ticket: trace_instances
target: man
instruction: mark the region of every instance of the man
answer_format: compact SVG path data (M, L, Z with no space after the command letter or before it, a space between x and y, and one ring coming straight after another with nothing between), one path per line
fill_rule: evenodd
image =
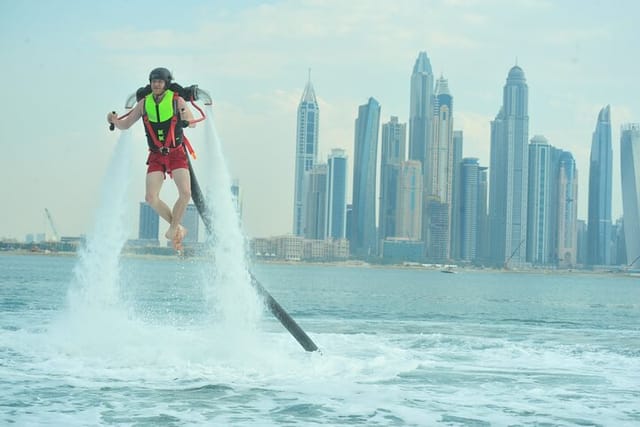
M107 121L119 129L129 129L138 119L143 118L150 153L147 162L146 191L145 200L170 226L164 237L172 241L176 250L182 250L182 242L188 230L180 224L191 196L188 162L183 145L183 127L195 127L192 114L183 98L169 89L172 78L170 71L165 68L155 68L149 75L151 92L139 101L127 116L119 120L116 112L110 112L107 116ZM174 179L179 195L172 209L158 197L167 173Z

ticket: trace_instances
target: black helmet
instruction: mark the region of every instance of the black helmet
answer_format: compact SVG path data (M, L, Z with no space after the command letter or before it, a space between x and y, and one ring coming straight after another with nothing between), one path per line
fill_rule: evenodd
M149 75L149 83L153 80L163 80L165 83L165 89L169 89L168 88L171 82L172 78L171 72L165 68L160 67L152 70Z

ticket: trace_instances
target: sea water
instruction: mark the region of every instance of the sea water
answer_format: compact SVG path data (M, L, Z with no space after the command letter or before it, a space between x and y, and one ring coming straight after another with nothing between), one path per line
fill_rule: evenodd
M220 141L211 118L205 128L205 151L199 164L211 225L207 251L197 259L166 257L151 259L121 257L128 227L126 196L130 186L131 135L122 133L105 177L94 227L76 257L0 255L0 424L35 425L327 425L634 425L640 422L639 395L640 373L640 293L637 278L609 275L499 273L468 271L455 275L423 270L266 264L249 267L240 221L230 192L230 180ZM306 353L281 325L266 313L251 284L250 270L319 345L323 352Z
M615 274L546 274L461 270L457 275L428 270L337 266L256 264L253 273L321 348L322 353L306 353L281 325L267 313L257 325L257 337L247 341L224 340L212 322L201 279L207 261L168 257L120 259L122 287L117 294L126 314L121 318L96 310L96 316L107 316L104 323L97 320L68 325L68 293L75 280L78 258L53 256L0 254L0 425L54 426L119 425L151 426L216 425L225 426L306 425L421 426L585 425L640 426L640 279Z

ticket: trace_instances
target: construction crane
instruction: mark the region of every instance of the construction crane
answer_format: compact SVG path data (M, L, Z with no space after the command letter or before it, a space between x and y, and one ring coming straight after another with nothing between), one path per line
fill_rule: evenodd
M52 230L54 241L58 241L60 240L59 235L54 224L52 217L48 209L44 208L50 226Z

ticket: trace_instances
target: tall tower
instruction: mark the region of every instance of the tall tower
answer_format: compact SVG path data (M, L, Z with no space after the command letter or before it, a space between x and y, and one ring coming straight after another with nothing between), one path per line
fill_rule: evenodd
M405 160L406 152L406 124L398 122L398 117L392 116L389 122L382 125L382 144L381 157L380 192L379 221L380 239L397 236L397 217L400 213L397 205L401 163Z
M434 110L432 121L432 136L427 152L426 164L424 172L425 198L424 202L423 219L425 226L422 234L426 236L427 250L427 256L432 259L445 260L450 258L451 199L452 195L453 169L453 134L452 97L449 91L447 80L441 77L436 84Z
M303 211L305 215L304 228L304 237L308 239L319 240L325 240L326 221L327 177L327 164L316 164L306 173L305 182L306 186L305 193L306 198L305 203L305 208Z
M304 203L305 199L304 188L304 182L305 172L309 171L317 161L318 143L319 109L315 94L310 78L310 73L309 78L298 106L297 113L296 152L295 177L294 198L293 229L293 234L300 236L303 235L304 219Z
M461 184L463 141L463 130L453 131L453 169L452 190L451 213L451 257L454 259L460 259L461 225L461 219L460 212L462 200L461 198L462 188ZM486 209L486 200L484 205Z
M344 149L333 149L328 159L327 166L327 204L326 227L325 237L333 239L346 239L346 206L347 170L347 157Z
M528 179L528 130L529 126L528 107L528 88L523 70L517 64L509 72L503 92L503 104L495 120L491 122L490 196L489 208L491 244L491 259L496 265L507 266L524 262L526 258L526 242Z
M415 63L411 77L410 94L409 149L409 159L421 161L424 168L429 141L431 137L431 125L433 110L433 75L430 61L425 51L419 53L418 57Z
M547 139L541 135L534 135L529 146L528 208L527 241L527 260L538 265L545 265L556 261L556 247L557 195L558 184L557 167L558 150L549 144Z
M563 151L560 155L559 160L558 182L559 186L558 193L558 212L557 216L558 224L558 235L557 249L558 263L560 267L574 267L577 263L578 244L577 239L578 226L577 213L578 179L578 172L576 168L575 160L570 152Z
M360 106L358 116L355 122L355 136L352 217L350 244L351 252L358 256L371 256L376 254L377 248L376 217L376 183L377 161L378 133L380 122L380 105L372 96L366 104Z
M621 138L621 165L622 187L623 214L624 220L624 233L626 248L627 262L632 268L636 269L640 268L640 150L640 123L627 124L622 127Z
M611 224L612 182L612 153L610 107L609 104L600 110L595 130L593 133L590 157L589 182L588 221L587 229L588 235L588 252L587 263L591 265L607 265L611 264L610 247Z
M422 221L422 203L423 191L422 168L421 162L414 160L409 160L401 163L400 167L397 209L396 237L404 238L415 241L421 241Z
M189 242L193 243L198 242L199 230L199 224L200 218L195 204L191 203L187 205L183 218L183 224L189 232L184 239L185 242Z
M474 261L477 257L478 235L479 187L480 170L477 158L464 158L462 163L461 174L461 186L462 192L461 197L460 226L460 259L467 261Z
M138 239L153 240L158 242L159 232L159 215L150 205L145 202L140 202L139 209L139 228Z

